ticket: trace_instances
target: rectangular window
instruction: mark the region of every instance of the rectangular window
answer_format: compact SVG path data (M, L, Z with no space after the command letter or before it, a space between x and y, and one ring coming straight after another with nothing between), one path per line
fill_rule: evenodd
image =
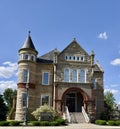
M49 85L49 72L43 72L42 77L42 84L45 85Z
M22 103L23 107L26 107L27 105L27 94L26 93L22 93Z
M49 95L42 95L41 98L41 105L46 105L44 104L49 105L50 105Z
M23 77L22 75L23 79L23 82L26 83L27 83L28 79L28 69L23 69Z

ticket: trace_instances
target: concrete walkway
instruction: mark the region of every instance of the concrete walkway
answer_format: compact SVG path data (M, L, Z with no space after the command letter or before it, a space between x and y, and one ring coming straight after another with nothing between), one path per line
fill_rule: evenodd
M120 126L103 126L91 124L83 123L79 123L81 124L70 124L67 126L52 126L54 127L50 126L44 126L46 127L40 126L9 126L3 127L5 126L0 126L0 129L120 129Z

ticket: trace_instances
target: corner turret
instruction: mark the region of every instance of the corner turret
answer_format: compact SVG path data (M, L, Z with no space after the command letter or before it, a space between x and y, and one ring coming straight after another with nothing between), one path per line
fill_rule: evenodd
M28 35L22 47L18 52L19 52L19 61L24 60L36 61L37 55L38 54L37 50L36 50L31 38L30 34L30 30L28 34Z

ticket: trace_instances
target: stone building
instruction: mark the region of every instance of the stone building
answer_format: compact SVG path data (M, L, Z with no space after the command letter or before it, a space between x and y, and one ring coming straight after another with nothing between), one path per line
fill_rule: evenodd
M104 109L104 104L103 93L104 89L103 82L103 76L104 72L99 63L94 61L94 57L95 55L93 50L90 55L81 47L75 39L62 51L60 52L56 49L53 50L39 57L38 52L35 47L31 38L29 33L22 47L19 51L18 70L18 77L17 96L17 100L16 113L15 120L23 120L24 118L26 106L26 89L28 89L28 107L29 119L32 119L31 112L38 108L42 105L47 104L51 106L56 110L62 115L65 113L65 106L68 110L70 112L80 113L84 109L88 116L92 115L96 118L99 118L101 113Z

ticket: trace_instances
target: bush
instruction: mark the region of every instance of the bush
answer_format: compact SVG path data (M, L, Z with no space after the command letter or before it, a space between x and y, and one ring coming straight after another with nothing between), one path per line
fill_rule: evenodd
M106 123L106 120L95 120L95 124L102 125L106 125L107 121Z
M120 120L116 120L118 121L115 121L115 125L120 126Z
M9 124L11 126L19 126L21 122L19 121L10 121Z
M55 120L58 124L59 125L66 125L66 121L64 119L60 118L59 118Z
M32 120L31 125L35 126L39 126L40 125L40 121L33 121Z
M40 121L40 126L49 126L50 124L50 122L48 121Z
M51 124L49 125L54 126L58 126L59 125L57 121L53 121L49 123Z
M112 126L115 125L115 121L109 120L108 123L108 125Z
M40 108L37 108L34 112L33 110L32 115L38 120L39 120L41 116L40 116L42 112L49 113L47 112L52 113L52 117L55 119L58 118L59 114L58 116L58 113L53 109L54 108L47 105L42 105L44 106L40 106Z
M0 126L9 126L9 122L7 121L0 121Z

